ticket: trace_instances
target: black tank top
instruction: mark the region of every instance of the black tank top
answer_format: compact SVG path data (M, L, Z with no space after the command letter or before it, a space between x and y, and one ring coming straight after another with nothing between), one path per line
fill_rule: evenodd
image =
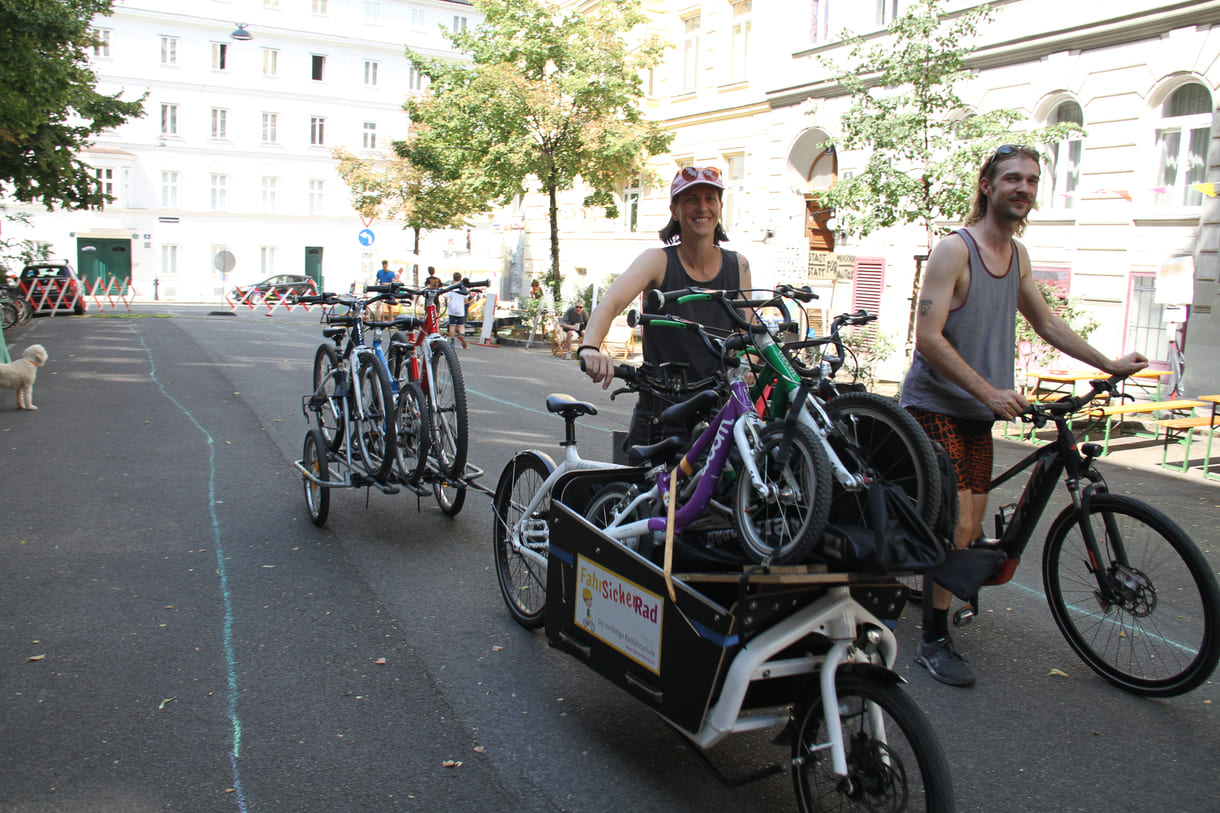
M710 375L723 369L723 363L709 352L694 332L660 326L643 329L643 356L645 361L657 365L668 362L688 363L687 374L688 380L696 380ZM678 246L668 246L663 249L668 259L661 291L673 291L688 287L736 291L740 290L740 275L737 252L721 249L721 265L716 277L706 282L696 281L687 274L677 254ZM712 328L711 334L724 336L735 326L721 306L714 302L700 302L683 305L667 302L659 312L679 316ZM645 313L657 313L646 309Z

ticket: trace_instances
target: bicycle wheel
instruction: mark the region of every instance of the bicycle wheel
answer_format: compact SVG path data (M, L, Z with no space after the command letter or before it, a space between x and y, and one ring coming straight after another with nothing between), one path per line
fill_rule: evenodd
M394 423L396 430L396 459L397 471L404 482L417 482L425 469L432 432L429 413L423 393L417 383L400 381L398 399L395 406Z
M1220 656L1217 626L1220 621L1220 592L1212 568L1192 540L1166 515L1130 497L1095 493L1089 500L1087 520L1096 535L1105 579L1110 582L1115 597L1107 601L1088 566L1089 556L1075 509L1070 505L1056 519L1048 535L1043 555L1043 578L1052 615L1074 652L1103 678L1132 693L1152 697L1174 696L1194 689L1210 677Z
M794 787L800 809L805 812L839 810L882 811L952 811L955 807L952 782L947 760L931 725L914 701L888 675L842 670L836 675L839 721L847 754L847 777L835 775L820 690L810 691L800 702L795 719L796 733L792 747Z
M20 311L15 302L6 300L0 303L0 326L5 330L12 329L18 322Z
M626 507L625 498L632 487L628 482L612 482L599 489L590 501L583 514L585 518L598 529L607 529L614 519L615 513ZM619 524L628 523L644 519L645 515L639 506L621 519ZM619 544L638 552L640 551L640 536L627 539L618 539Z
M831 437L831 444L845 465L851 466L855 452L871 476L899 485L911 498L920 514L931 527L939 513L941 497L940 471L933 445L917 421L904 409L892 400L873 393L857 392L838 395L827 402L826 409L842 437ZM866 511L867 492L847 492L836 484L830 515L832 523L857 523ZM922 600L923 576L915 575L899 579L909 587L911 600Z
M343 442L344 430L342 399L346 397L346 389L341 372L335 372L339 366L338 354L331 344L321 344L316 351L313 369L313 392L323 399L318 405L320 411L315 413L317 426L327 443L328 451L337 452Z
M414 350L410 334L395 330L391 335L387 355L390 373L393 378L399 382L400 388L405 383L416 381L416 377L412 373L409 359Z
M432 453L442 473L451 478L461 478L464 474L467 455L468 426L466 396L463 378L456 351L446 341L441 340L431 343L431 382L433 387L430 402L434 409L432 419L434 436Z
M393 395L387 369L371 350L361 350L358 357L359 367L361 404L354 422L353 440L358 446L361 467L374 480L383 481L395 461L396 453L396 431L393 424L394 406Z
M322 481L330 481L330 472L327 454L327 445L321 430L311 428L306 435L303 448L302 465L314 477ZM328 517L330 502L330 488L313 482L308 478L303 476L305 498L310 520L316 526L322 526Z
M916 420L894 401L874 393L855 392L838 395L827 402L826 409L843 438L830 437L831 444L845 465L852 466L854 450L872 477L900 486L914 502L919 513L930 526L936 521L941 499L940 473L933 445ZM832 518L848 521L864 515L867 492L846 492L836 488L831 511Z
M449 516L455 516L461 510L464 505L467 489L463 486L458 486L446 481L438 481L433 483L433 494L442 512Z
M820 440L811 428L803 424L796 425L787 461L781 471L777 459L786 429L783 422L774 422L762 428L760 448L754 450L755 460L764 483L776 489L776 493L770 500L757 493L749 477L743 473L738 478L735 494L733 520L743 551L756 563L769 558L775 564L790 564L802 562L820 541L828 517L831 490L828 458Z
M525 451L517 454L501 473L494 498L493 537L493 552L498 580L505 602L513 618L526 629L534 629L543 625L546 600L549 530L545 518L550 506L550 494L542 496L534 511L527 515L526 510L555 467L547 456L539 452Z

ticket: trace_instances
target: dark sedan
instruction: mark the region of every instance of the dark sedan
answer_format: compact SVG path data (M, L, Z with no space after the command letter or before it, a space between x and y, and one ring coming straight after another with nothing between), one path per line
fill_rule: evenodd
M301 275L279 274L248 286L235 286L230 294L232 300L254 304L258 304L264 300L271 302L283 301L293 305L299 296L316 292L315 283L309 277Z
M78 315L85 313L86 307L84 286L80 282L75 271L67 261L57 261L28 264L21 273L19 283L22 294L30 302L36 313L63 311L70 311Z

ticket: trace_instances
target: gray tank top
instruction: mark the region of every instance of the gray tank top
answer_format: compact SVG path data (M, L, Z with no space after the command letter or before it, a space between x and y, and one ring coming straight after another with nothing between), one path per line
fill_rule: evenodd
M659 365L668 362L687 363L687 377L692 381L708 376L723 369L723 364L707 350L695 333L668 327L654 327L643 330L643 360ZM673 291L688 287L694 287L712 290L738 290L740 286L740 268L737 252L721 249L721 266L715 278L705 282L698 282L687 274L677 252L677 246L668 246L663 249L668 259L661 291ZM711 328L710 333L722 337L733 330L734 324L718 303L700 302L680 306L668 301L658 313L677 315Z
M1017 245L1012 242L1012 259L1006 271L1000 276L993 275L983 262L974 239L963 229L956 232L968 247L970 282L965 302L949 313L942 333L968 365L998 389L1012 389L1014 384L1015 348L1015 326L1020 278L1020 269ZM941 374L916 349L911 367L904 380L900 404L964 419L993 421L996 417L979 400Z

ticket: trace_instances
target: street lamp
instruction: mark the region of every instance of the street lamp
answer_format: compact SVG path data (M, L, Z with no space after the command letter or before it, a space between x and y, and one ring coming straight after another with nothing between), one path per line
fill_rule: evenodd
M237 23L237 28L229 35L231 39L241 41L248 41L253 39L253 35L247 30L247 24L241 23Z

